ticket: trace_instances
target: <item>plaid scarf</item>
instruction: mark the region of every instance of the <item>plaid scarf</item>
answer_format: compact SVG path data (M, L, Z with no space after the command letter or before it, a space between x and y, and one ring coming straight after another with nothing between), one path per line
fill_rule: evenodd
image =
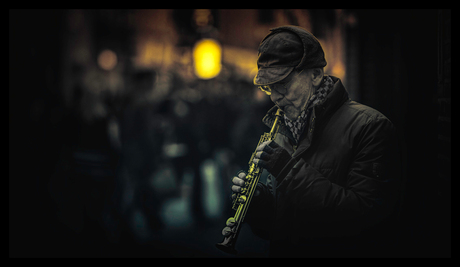
M284 115L285 123L290 130L296 142L298 143L300 137L305 127L307 120L306 120L312 108L323 101L332 89L334 82L329 76L324 76L322 84L315 92L308 101L310 102L307 106L301 113L299 117L295 121L291 120Z

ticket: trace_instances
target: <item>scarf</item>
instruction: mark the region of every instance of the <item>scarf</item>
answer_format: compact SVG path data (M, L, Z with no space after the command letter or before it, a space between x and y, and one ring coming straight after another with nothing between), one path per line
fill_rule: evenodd
M322 84L315 92L308 101L310 102L295 121L291 120L284 115L285 123L290 130L296 142L298 143L300 137L305 127L307 120L306 120L312 108L320 103L322 103L326 97L332 89L334 82L329 76L324 76Z

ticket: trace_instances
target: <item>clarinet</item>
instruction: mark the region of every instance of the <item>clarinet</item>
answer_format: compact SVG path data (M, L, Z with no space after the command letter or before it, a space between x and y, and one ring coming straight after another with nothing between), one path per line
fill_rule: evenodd
M230 235L225 237L221 243L217 243L216 247L225 252L236 255L235 245L243 222L254 194L261 175L264 169L253 163L253 161L256 151L254 151L249 161L249 168L244 185L233 201L232 209L236 211L235 216L228 219L234 218L235 224L232 228ZM265 133L262 135L256 148L262 143L269 140L274 140L279 130L279 120L282 111L278 109L275 115L275 120L269 133Z

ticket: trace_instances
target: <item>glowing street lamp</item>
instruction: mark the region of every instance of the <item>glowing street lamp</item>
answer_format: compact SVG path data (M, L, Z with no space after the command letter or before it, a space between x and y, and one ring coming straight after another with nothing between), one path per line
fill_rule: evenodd
M194 67L195 73L199 78L204 79L210 79L216 77L220 72L222 67L221 62L221 58L222 50L220 44L216 40L212 39L202 39L195 44L193 51Z

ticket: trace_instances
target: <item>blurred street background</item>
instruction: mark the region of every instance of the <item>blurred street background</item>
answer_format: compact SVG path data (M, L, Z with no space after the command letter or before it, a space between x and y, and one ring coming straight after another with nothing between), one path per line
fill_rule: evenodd
M269 129L260 121L272 104L269 98L254 86L252 81L257 71L257 47L269 29L283 25L298 25L312 32L320 41L326 54L325 73L338 77L343 81L351 99L373 107L385 114L397 126L402 150L405 179L405 200L401 218L401 257L450 257L451 253L451 109L451 33L451 10L237 9L83 10L9 10L9 208L9 257L233 257L216 249L214 244L222 241L221 231L227 218L232 216L230 193L231 178L241 169L245 170L261 134ZM266 257L269 246L267 242L254 236L246 224L240 234L237 247L240 257Z

